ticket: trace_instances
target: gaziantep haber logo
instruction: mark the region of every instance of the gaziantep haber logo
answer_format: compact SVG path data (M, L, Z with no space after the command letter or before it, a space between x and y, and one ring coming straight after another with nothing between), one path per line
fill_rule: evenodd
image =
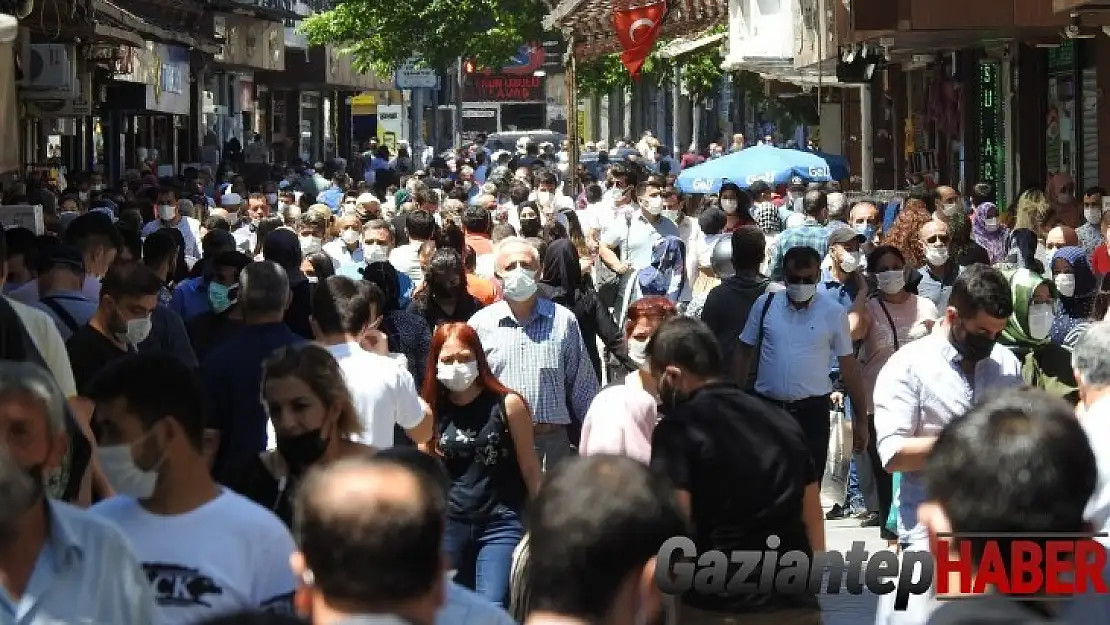
M847 552L829 551L811 555L801 551L778 552L782 540L773 534L766 539L766 551L697 551L694 541L684 536L671 537L659 550L656 569L656 583L665 594L678 595L692 592L705 595L838 593L861 594L866 590L877 595L895 593L894 609L905 610L911 595L927 594L933 586L940 597L980 594L986 590L1032 598L1052 599L1079 594L1108 592L1103 572L1107 560L1106 549L1090 534L1019 535L940 535L936 548L944 554L938 557L927 551L905 551L900 555L888 550L868 551L863 541L856 541Z

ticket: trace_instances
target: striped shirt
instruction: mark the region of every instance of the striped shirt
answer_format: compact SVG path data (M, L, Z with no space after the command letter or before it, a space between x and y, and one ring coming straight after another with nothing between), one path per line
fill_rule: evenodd
M583 421L591 402L598 391L598 383L587 354L577 321L573 313L549 300L540 298L531 317L520 324L514 317L507 302L501 301L482 309L470 319L469 324L477 331L493 373L504 385L520 394L530 405L534 422L564 425Z

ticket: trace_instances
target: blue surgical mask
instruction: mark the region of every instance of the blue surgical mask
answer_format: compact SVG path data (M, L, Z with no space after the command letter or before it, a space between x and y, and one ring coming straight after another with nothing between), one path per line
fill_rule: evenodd
M858 233L863 235L867 242L871 242L874 237L875 229L873 225L866 223L856 225L855 229Z

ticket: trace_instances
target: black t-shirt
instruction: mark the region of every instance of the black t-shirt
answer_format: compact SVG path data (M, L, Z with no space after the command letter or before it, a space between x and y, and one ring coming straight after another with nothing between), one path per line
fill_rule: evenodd
M804 491L818 478L801 429L788 414L748 394L733 382L713 382L702 387L659 422L652 436L651 467L668 476L677 488L690 493L694 531L693 539L700 553L709 550L768 550L767 539L773 534L781 539L777 550L780 554L795 550L812 554L802 517ZM814 594L738 594L731 596L705 596L692 593L683 597L684 605L716 612L743 613L818 607ZM730 564L729 579L736 574L740 564ZM759 583L758 570L744 581Z
M996 594L983 594L975 597L946 601L934 611L927 622L928 625L1018 625L1056 623L1060 622L1047 616L1044 603L1022 603L1010 597Z
M114 342L86 323L67 341L66 346L79 395L85 395L89 385L96 376L108 363L133 353L133 351L120 349Z
M208 311L191 319L185 324L193 349L196 354L198 361L203 361L210 351L225 340L245 324L240 320L231 318L226 313L218 315L212 311Z
M517 458L515 447L504 410L504 396L487 390L469 403L459 407L443 397L436 405L436 425L437 444L452 483L448 505L448 517L462 520L479 521L494 517L506 510L522 513L527 495L527 490Z

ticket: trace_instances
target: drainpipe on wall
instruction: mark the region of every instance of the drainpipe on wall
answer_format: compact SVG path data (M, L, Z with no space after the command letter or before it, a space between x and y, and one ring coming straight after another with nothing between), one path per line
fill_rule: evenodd
M20 120L16 98L17 85L15 81L14 44L18 34L18 20L10 15L0 13L0 173L16 170L20 168Z
M868 192L874 190L874 150L873 143L874 137L872 117L872 89L870 84L860 85L860 113L861 181L862 191Z

